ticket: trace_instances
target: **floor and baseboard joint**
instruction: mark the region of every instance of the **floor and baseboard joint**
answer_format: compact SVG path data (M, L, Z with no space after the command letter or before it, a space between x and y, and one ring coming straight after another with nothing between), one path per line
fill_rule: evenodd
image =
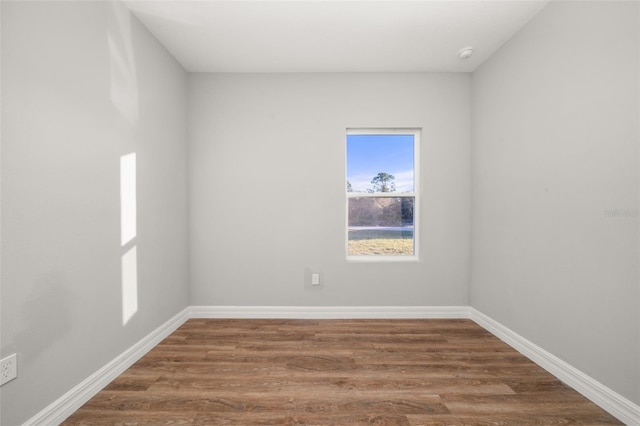
M135 344L26 422L23 426L41 426L58 424L63 421L160 342L191 318L228 318L249 319L253 318L302 319L468 319L472 320L541 367L626 424L640 426L640 407L577 369L531 342L483 313L469 306L420 306L352 307L252 306L189 306Z

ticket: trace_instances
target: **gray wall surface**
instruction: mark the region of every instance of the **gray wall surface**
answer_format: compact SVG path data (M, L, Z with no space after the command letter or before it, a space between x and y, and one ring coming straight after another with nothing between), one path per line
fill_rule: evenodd
M633 401L640 403L638 245L639 37L638 2L552 2L473 74L472 137L472 232L471 305Z
M388 305L468 305L470 169L470 74L189 74L189 130L191 303L195 305ZM355 263L345 261L346 200L345 195L345 132L348 127L422 127L421 150L420 262ZM309 287L310 272L321 273L321 288Z
M1 425L11 426L23 423L184 308L188 303L186 132L186 73L169 54L119 2L2 2L2 241L1 356L18 352L18 378L1 387ZM137 156L137 236L123 247L120 238L120 157L135 152ZM125 325L123 317L121 257L135 245L137 252L137 310Z

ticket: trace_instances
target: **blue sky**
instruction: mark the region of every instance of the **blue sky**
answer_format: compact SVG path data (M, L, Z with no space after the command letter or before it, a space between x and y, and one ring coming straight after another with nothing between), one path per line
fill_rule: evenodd
M385 172L395 176L396 192L413 192L414 143L413 142L414 136L397 134L389 135L347 135L347 179L352 185L354 191L366 191L371 185L371 179L380 172Z

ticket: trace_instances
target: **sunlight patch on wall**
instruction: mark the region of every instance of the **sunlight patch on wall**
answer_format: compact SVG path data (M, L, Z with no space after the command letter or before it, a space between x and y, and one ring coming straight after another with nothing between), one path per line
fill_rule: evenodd
M137 250L136 246L134 246L122 256L122 315L123 325L126 325L130 319L134 316L138 309L137 289Z
M123 246L136 237L137 231L137 205L136 182L136 154L132 153L121 157L120 164L121 218L121 245Z
M135 243L135 239L137 235L137 194L136 187L137 185L136 154L132 153L120 157L120 180L121 202L121 245L126 251L122 256L121 262L122 306L122 315L123 325L126 325L128 322L138 310L138 304L137 295L138 291L137 270L137 248ZM128 245L130 248L126 249Z

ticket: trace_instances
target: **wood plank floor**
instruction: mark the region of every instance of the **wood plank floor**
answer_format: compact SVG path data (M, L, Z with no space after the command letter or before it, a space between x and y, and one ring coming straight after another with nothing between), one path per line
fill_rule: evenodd
M561 425L568 424L601 425L621 423L470 320L223 320L193 319L188 321L70 417L63 425L436 425Z

